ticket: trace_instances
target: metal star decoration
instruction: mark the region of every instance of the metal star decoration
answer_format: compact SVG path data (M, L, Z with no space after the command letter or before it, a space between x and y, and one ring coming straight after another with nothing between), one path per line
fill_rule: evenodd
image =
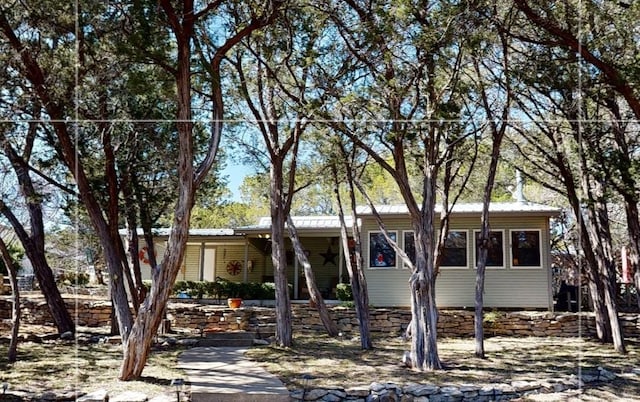
M334 265L336 265L335 258L338 254L333 252L331 246L328 246L328 250L324 253L320 253L320 255L324 257L324 259L323 266L330 262Z

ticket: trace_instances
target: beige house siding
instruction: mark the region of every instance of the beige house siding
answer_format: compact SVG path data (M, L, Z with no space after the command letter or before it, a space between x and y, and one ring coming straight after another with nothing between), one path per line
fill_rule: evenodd
M176 280L196 281L200 280L200 267L201 251L200 244L187 244L184 260Z
M551 308L550 270L548 257L549 253L549 231L548 216L512 216L498 217L491 217L491 227L493 231L503 231L504 255L504 268L487 268L486 272L484 302L486 307ZM453 217L451 221L451 230L459 230L467 232L467 266L463 268L453 268L443 267L436 281L436 299L439 307L474 307L475 293L475 231L480 229L480 216ZM375 306L410 306L409 284L410 271L404 267L399 258L396 258L396 268L381 268L369 267L369 233L380 231L373 218L363 219L363 230L365 258L365 270L371 304ZM511 238L511 230L540 230L541 267L533 268L512 267ZM403 233L410 228L409 218L389 218L383 217L387 231L397 231L399 244L403 248Z

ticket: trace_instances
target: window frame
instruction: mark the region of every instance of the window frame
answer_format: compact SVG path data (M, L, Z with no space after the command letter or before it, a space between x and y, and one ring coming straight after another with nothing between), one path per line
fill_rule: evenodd
M447 270L465 270L470 268L469 265L469 229L450 229L448 232L448 236L452 232L459 232L465 234L466 244L464 249L465 251L465 258L466 264L462 266L453 266L455 265L449 266L440 264L439 268ZM443 247L443 250L447 248Z
M507 258L505 239L505 229L498 229L494 230L490 230L490 233L502 233L502 265L498 266L494 265L486 265L485 269L498 270L502 270L506 269L506 256ZM477 269L478 253L477 236L482 231L478 229L474 229L473 234L474 263L474 268Z
M542 230L534 228L527 228L525 229L510 229L509 234L510 265L511 268L515 270L528 269L543 269L544 263L543 259L542 246ZM517 265L513 264L514 258L514 253L513 234L519 232L538 232L538 251L539 265Z
M389 247L393 251L394 255L394 265L383 266L375 265L371 265L372 259L371 251L372 243L372 235L376 234L382 236L386 243L386 238L384 238L383 231L379 230L371 230L367 232L367 269L374 270L381 270L398 269L398 256L396 251L391 245L387 243ZM392 239L398 244L398 230L388 230L387 232ZM395 239L392 238L395 234Z

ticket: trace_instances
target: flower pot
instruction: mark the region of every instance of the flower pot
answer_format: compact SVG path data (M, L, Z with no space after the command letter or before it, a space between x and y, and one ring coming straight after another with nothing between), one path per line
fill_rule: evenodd
M235 309L241 307L242 302L242 298L228 298L227 301L229 308Z

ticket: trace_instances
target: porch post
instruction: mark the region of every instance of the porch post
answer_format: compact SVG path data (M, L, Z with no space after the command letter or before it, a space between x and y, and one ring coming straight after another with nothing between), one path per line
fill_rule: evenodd
M243 282L246 283L248 282L248 261L249 243L248 238L246 235L245 237L244 259L243 268Z
M299 286L299 270L298 259L294 257L294 285L293 283L294 289L294 294L293 298L298 300L299 296L299 290L298 292Z
M200 246L200 258L199 277L199 281L203 281L204 279L204 272L205 266L204 268L205 250L205 243L201 241Z
M339 270L339 274L338 283L342 283L343 272L344 266L344 261L343 244L342 240L340 235L340 237L338 237L339 241L339 262L338 266Z

